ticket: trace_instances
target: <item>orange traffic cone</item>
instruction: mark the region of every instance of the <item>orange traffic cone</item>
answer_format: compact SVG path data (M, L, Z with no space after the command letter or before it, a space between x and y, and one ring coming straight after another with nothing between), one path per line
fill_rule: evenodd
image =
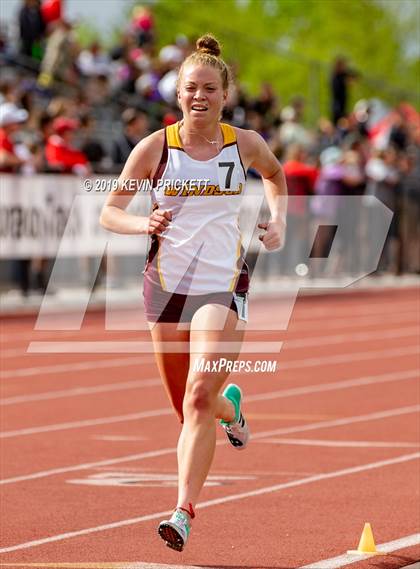
M376 550L376 548L372 530L370 523L366 522L361 536L357 550L348 550L347 553L350 554L356 554L361 555L365 554L376 555L386 555L386 553L380 552Z

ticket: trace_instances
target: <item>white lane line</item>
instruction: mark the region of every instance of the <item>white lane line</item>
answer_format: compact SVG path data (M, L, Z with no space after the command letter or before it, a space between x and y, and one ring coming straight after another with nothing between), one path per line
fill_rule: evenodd
M339 315L331 314L331 309L327 312L323 312L313 318L313 309L309 310L310 316L307 318L297 318L292 314L291 321L295 332L296 328L300 331L309 330L315 328L319 329L319 318L322 318L322 329L368 325L387 324L404 321L408 315L410 321L418 321L418 307L412 302L411 307L406 310L398 310L393 311L386 307L382 306L377 312L380 316L373 317L352 311L347 315ZM71 331L58 330L47 334L44 330L34 330L25 332L5 333L0 337L1 345L18 341L33 340L37 339L46 341L57 339L57 332L60 339L67 339L94 336L101 334L108 335L114 333L118 334L125 333L132 335L139 332L148 332L148 329L132 330L130 321L122 321L117 329L109 328L106 329L102 326L93 326L79 330ZM272 307L267 313L263 311L253 314L251 323L264 323L267 319L268 314L272 315ZM313 323L310 325L296 326L301 323ZM386 311L386 319L383 317ZM122 328L125 324L128 328Z
M167 448L151 451L110 459L95 462L87 463L41 471L26 475L18 476L11 478L0 480L0 484L2 485L37 479L76 471L94 469L106 466L110 466L126 462L130 462L163 456L176 452L176 447Z
M327 308L325 305L318 308L313 307L299 315L298 321L312 320L322 318L332 318L337 317L344 318L349 315L353 317L379 314L384 315L384 307L386 307L386 312L388 315L389 302L388 298L375 303L369 301L369 305L361 305L360 300L349 307L347 303L338 303L344 308L350 309L337 314L337 306L329 300ZM398 313L411 312L420 308L420 304L417 298L409 301L393 302L392 307L395 311L391 309L390 313Z
M344 354L339 354L332 356L310 358L291 361L280 362L280 369L295 369L323 365L333 365L339 363L351 362L354 364L362 360L379 359L390 358L418 354L420 353L420 349L418 345L415 345L402 348L383 350L359 352L351 352Z
M0 480L1 485L16 483L31 480L72 472L99 468L105 466L110 466L121 463L130 462L167 455L176 452L176 447L171 447L169 448L161 449L154 451L145 452L121 457L94 462L86 463L70 466L35 472L30 474Z
M162 385L161 379L157 378L155 379L139 380L135 380L127 382L105 384L89 387L80 387L71 389L46 392L39 393L31 395L14 396L0 399L0 406L4 406L23 403L61 398L73 397L76 396L118 391L122 390L137 389Z
M391 442L377 441L357 441L335 440L313 439L283 438L269 438L258 441L259 443L270 444L281 444L292 445L313 446L332 447L343 448L416 448L420 447L420 443L389 441Z
M348 328L355 328L359 329L363 326L387 326L392 323L399 323L403 321L404 324L418 322L419 316L414 309L401 314L397 313L392 313L388 315L386 308L382 308L385 315L374 317L353 316L354 314L337 319L323 317L320 323L319 317L302 326L297 324L292 315L289 325L294 333L310 332L312 330L320 331ZM273 316L267 313L265 320ZM265 332L262 328L260 331ZM320 325L322 321L322 327Z
M253 402L270 400L305 394L330 391L350 388L358 386L395 381L402 381L418 377L418 372L417 371L399 372L384 375L386 377L376 376L370 376L354 380L338 382L331 384L323 384L299 388L295 388L248 396L244 398L244 402ZM6 431L0 432L0 439L44 433L77 428L81 428L105 424L136 420L158 416L162 416L170 414L170 408L161 408L133 414L107 417L40 426L10 431Z
M171 408L162 408L142 412L116 416L62 423L36 427L4 432L0 433L0 439L3 439L36 434L88 427L107 424L113 424L123 422L135 421L140 419L170 415L174 412Z
M369 299L365 304L355 300L350 306L348 300L334 302L333 297L325 301L319 306L314 306L315 303L319 305L319 299L311 303L311 309L305 311L302 306L298 306L297 313L294 317L299 321L304 321L318 319L319 317L338 318L344 318L348 316L362 316L374 314L384 315L384 305L390 314L397 313L411 312L420 306L418 299L414 298L410 300L401 300L393 301L391 305L388 298L380 299L380 297L376 303ZM121 330L121 327L128 323L132 325L138 323L138 318L133 319L130 311L124 312L116 313L112 323L116 331ZM253 297L254 302L258 307L264 309L258 311L259 316L266 308L268 303L270 307L284 304L284 300L277 297L270 297L268 300L261 297ZM98 322L84 325L84 330L98 329L99 325ZM13 332L8 333L3 329L1 335L6 336L10 334L19 337L19 332L16 332L16 326ZM37 332L49 332L50 330L35 329L35 322L34 329ZM77 333L79 330L66 330L67 333ZM344 307L344 311L337 311ZM116 319L118 313L118 321Z
M350 333L337 335L317 336L307 338L286 340L287 349L297 349L303 347L329 345L335 343L356 342L377 339L384 339L400 337L406 337L412 335L420 335L419 326L409 326L390 330L375 332ZM140 343L134 339L127 338L122 340L118 339L104 341L88 342L90 341L78 342L78 344L85 344L85 349L91 345L107 352L111 347L116 353L121 352L124 346L126 352L135 352L139 350ZM2 359L25 356L29 353L23 348L18 349L2 350ZM53 342L53 348L57 349L57 342ZM74 343L68 343L70 348ZM32 346L38 342L31 342ZM41 342L41 344L46 344L46 342Z
M31 342L28 348L28 353L57 353L61 354L68 353L102 353L113 354L122 353L133 354L150 353L152 342L121 340L110 341L52 342ZM320 338L314 337L297 340L286 340L285 343L288 349L299 349L305 347L314 347L335 344L363 342L384 339L382 340L419 336L420 332L418 325L394 330L366 333L345 334L325 336ZM283 342L262 342L243 342L241 346L241 353L261 353L279 351ZM182 349L187 349L190 344L192 352L194 347L193 343L185 343Z
M82 362L33 367L6 371L0 374L0 377L4 379L16 377L27 377L37 375L43 375L57 373L61 373L87 370L139 365L155 361L152 357L148 358L140 357L127 357L123 358L114 358L106 360L99 360Z
M318 384L287 389L265 393L245 396L244 400L247 402L254 402L293 396L305 395L311 393L315 393L339 390L362 386L398 381L403 381L413 379L418 379L419 375L418 368L413 370L401 371L384 374L368 376L364 376L351 380L346 380L335 382Z
M114 569L215 569L215 566L211 567L200 565L169 565L158 563L146 563L143 561L130 561L126 562L122 561L111 561L103 563L99 562L89 563L35 563L0 563L0 567L8 567L8 569L12 567L33 567L36 569Z
M343 555L302 566L298 569L335 569L367 559L372 559L372 556L368 555L353 555L343 554ZM417 545L420 543L420 533L416 533L399 539L377 545L377 550L382 552L389 553L398 550L403 549Z
M420 411L420 405L398 408L356 416L349 417L327 421L318 422L266 431L251 434L253 441L263 438L308 431L339 426L374 420L379 420L391 417L414 413ZM0 480L0 485L15 483L30 480L81 470L116 464L126 462L130 462L169 454L176 452L176 448L167 448L159 450L153 451L95 462L81 464L42 471ZM218 446L228 444L224 437L216 442Z
M369 414L338 419L322 421L310 424L303 425L296 427L288 427L266 431L253 436L253 439L270 437L274 437L278 435L289 434L299 432L311 431L313 430L353 424L360 422L385 419L386 418L394 417L406 414L416 413L420 412L420 405L412 405L414 406L401 407L384 411L374 412Z
M288 396L342 389L371 384L412 379L417 379L419 375L418 369L410 370L372 376L365 376L351 380L346 380L325 384L321 384L288 389L261 394L247 396L245 400L250 401L266 400L267 398L288 397ZM83 395L88 395L101 392L125 390L156 386L162 383L160 379L147 379L145 380L134 380L130 382L120 383L105 384L89 387L79 387L71 389L46 392L30 395L14 396L6 398L0 399L0 406L5 406L15 404L59 398L64 398Z
M392 339L420 335L420 330L418 326L411 326L413 327L400 328L396 330L389 330L377 332L368 332L356 333L338 334L325 336L291 340L284 340L285 347L289 349L297 349L303 347L328 345L346 343L351 343L381 339Z
M130 353L147 354L154 353L155 349L152 340L144 341L125 341L77 341L69 342L47 341L48 342L35 341L30 343L27 350L29 354L96 354ZM221 353L237 352L239 348L242 354L263 353L279 353L284 342L274 341L245 341L241 343L224 341L219 347ZM167 341L165 347L175 353L189 352L192 353L202 353L202 343L190 341L183 342Z
M384 467L392 465L399 464L420 458L420 452L380 461L374 462L340 470L319 474L288 482L261 488L241 493L228 495L223 497L202 502L197 504L197 509L201 509L226 503L276 492L289 488L297 487L329 479L337 478ZM47 537L6 547L0 549L0 553L6 553L29 548L84 535L88 535L94 533L131 525L160 518L171 514L173 510L167 510L129 519L122 520L98 526Z
M55 373L62 373L103 368L127 367L156 361L152 357L147 360L138 356L139 357L130 357L110 359L105 361L97 360L83 362L34 367L17 370L9 370L0 375L4 379L10 378L27 377L37 375L43 375ZM419 353L420 350L417 344L415 345L392 349L345 353L332 356L324 356L316 358L300 358L296 360L291 360L279 363L281 369L294 369L302 367L333 364L359 360L394 357Z

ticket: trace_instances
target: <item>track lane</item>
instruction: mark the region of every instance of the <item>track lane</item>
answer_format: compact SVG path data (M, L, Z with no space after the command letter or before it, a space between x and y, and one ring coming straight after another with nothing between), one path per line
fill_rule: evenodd
M250 491L229 493L220 498L220 487L214 500L215 488L206 488L203 493L203 505L213 506L214 501L223 503L212 509L215 517L199 510L199 519L210 525L208 530L212 536L220 515L225 519L235 519L239 510L252 511L254 504L264 512L264 524L257 524L254 516L243 516L240 536L235 526L226 524L222 540L209 543L207 531L200 534L201 524L198 520L194 529L194 548L190 548L181 556L184 563L198 563L206 558L206 564L237 562L247 563L246 567L261 567L262 563L275 565L283 558L294 567L312 560L305 551L334 555L349 547L347 535L359 534L360 520L371 514L371 521L377 529L381 520L381 537L394 531L382 520L389 520L392 514L400 523L400 531L413 532L416 509L409 497L418 483L418 469L412 466L414 461L392 464L393 458L388 461L372 461L340 470L329 469L321 475L261 486ZM151 539L155 532L156 520L102 531L94 537L96 546L94 551L88 550L89 537L65 537L58 550L52 543L34 547L43 560L53 560L74 559L75 552L83 551L85 560L106 558L117 560L122 549L126 552L125 557L133 561L138 560L161 562L170 560L167 552ZM391 494L389 499L378 504L378 495L375 489L378 472L386 472L388 481L386 490ZM255 548L255 540L271 535L270 548ZM153 502L155 512L164 497L165 491L158 495L149 491L148 495ZM337 512L347 512L339 518L342 523L339 532L328 516L337 517ZM404 489L398 493L404 498L402 505L392 493L404 479ZM20 550L19 559L33 559L37 554L28 550ZM117 551L109 551L109 534L119 543ZM319 518L318 506L321 495L324 503L323 517ZM361 487L366 495L362 510L359 501ZM366 466L381 464L373 470L365 470ZM398 455L394 460L404 460L405 455ZM231 496L235 497L233 502L224 502ZM123 505L125 513L130 507L128 503ZM318 532L313 532L316 518ZM88 508L86 512L88 519L92 509ZM372 508L377 512L372 517ZM113 514L119 507L117 502ZM163 514L157 513L157 520ZM398 515L394 510L398 506Z
M106 533L72 539L66 542L42 546L42 554L53 561L73 559L78 553L84 560L112 559L121 560L122 551L125 559L164 562L168 563L172 561L179 563L181 558L183 563L198 563L210 566L209 560L213 560L213 566L220 569L222 562L238 567L238 560L243 560L244 567L255 569L261 567L263 562L272 564L267 567L277 567L285 554L285 563L291 562L293 554L299 549L312 561L325 558L323 544L320 539L328 535L332 527L337 534L337 511L332 507L337 494L349 497L341 503L338 498L339 508L338 513L346 512L346 520L338 530L348 537L350 532L355 532L351 544L346 543L344 551L350 547L355 547L363 524L355 530L348 524L347 513L351 514L351 510L348 506L349 501L353 504L366 495L374 513L378 518L388 520L387 529L392 539L401 536L400 527L396 529L396 525L407 528L412 527L413 513L406 505L405 490L412 494L413 484L418 485L418 468L410 464L409 468L393 466L387 466L387 473L392 472L398 474L379 475L372 472L352 475L355 479L363 481L357 484L349 478L343 478L342 481L317 482L310 491L300 494L296 488L283 491L280 501L275 500L280 509L270 510L271 499L266 496L255 498L247 498L241 506L237 503L225 504L205 512L206 516L200 516L200 523L194 526L194 546L181 556L175 554L164 549L158 539L152 540L150 536L155 535L155 522L145 522L137 527L129 527L112 530L112 543L118 543L118 547L113 548ZM254 428L281 431L282 427L292 429L300 424L304 426L308 425L312 416L317 424L314 431L302 431L298 434L283 435L311 439L357 440L396 441L418 440L418 423L414 415L409 414L381 419L370 422L362 422L328 428L321 426L327 415L333 421L339 415L355 406L358 411L379 410L387 403L391 402L394 407L399 403L405 402L405 394L414 404L418 396L417 390L411 387L415 380L408 380L398 384L392 381L378 386L358 386L338 392L334 391L297 395L272 402L262 401L247 402L247 410L253 416L252 423ZM168 445L168 433L177 423L169 418L162 420L164 425L168 424L170 428L164 427L166 434L156 433L155 419L146 419L141 428L146 428L145 434L147 438L142 441L134 441L133 436L137 435L135 422L120 423L115 431L115 425L104 425L99 428L50 434L47 439L41 435L13 439L15 443L19 440L19 451L10 447L10 454L23 455L26 459L15 463L15 467L27 466L27 458L40 453L42 459L48 460L48 455L56 454L56 458L80 457L85 451L87 457L92 450L96 456L103 454L109 457L110 446L120 452L123 448L132 451L140 448L155 448L161 444L163 448ZM416 368L418 361L417 355L402 351L400 355L394 354L387 358L370 360L349 361L297 368L287 367L287 363L292 361L297 354L305 354L299 359L319 359L326 356L322 347L307 345L298 349L285 346L280 355L286 365L286 369L280 369L279 377L264 377L264 382L256 383L253 376L241 376L240 381L244 384L246 393L256 396L267 388L273 387L288 389L324 382L328 383L354 377L397 372ZM308 456L312 457L311 464L319 460L321 466L365 458L369 461L374 456L394 456L412 449L381 448L310 447L303 445L290 445L256 442L253 448L255 452L260 473L256 479L260 485L260 479L279 476L284 480L293 475L301 473L306 464L305 477L311 469L307 468ZM288 512L286 521L291 529L291 548L272 549L273 540L263 541L277 534L264 531L261 539L256 539L254 516L244 516L251 521L249 528L252 533L242 535L240 542L232 548L228 538L231 526L224 533L224 539L208 543L208 535L214 535L214 528L220 526L220 517L231 515L233 520L237 519L238 511L242 506L245 512L264 512L264 529L273 528L278 532L279 510ZM381 317L382 303L395 301L395 295L381 296L380 302L370 302L368 298L360 297L364 307L378 322L373 325L366 322L366 315L359 317L360 326L349 322L345 315L341 314L341 321L332 319L328 323L334 326L328 330L329 335L336 331L344 336L347 332L364 333L369 329L374 334L380 335L381 331L378 327L382 321L382 330L396 330L410 326L418 319L418 313L408 314L410 323L396 324L396 319L390 324L393 316L400 317L397 313L389 315L385 306ZM48 500L47 492L52 490L59 498L60 494L58 489L60 485L72 485L62 481L71 476L82 478L96 472L102 474L109 473L116 465L102 466L80 473L68 473L29 482L39 489L39 494L35 492L40 508ZM119 464L117 469L130 467L132 473L138 467L141 472L159 469L168 473L168 465L172 465L174 473L174 453L168 454L145 460ZM373 340L366 338L366 347L370 350L379 352L378 345L390 349L407 347L410 336L400 336L401 344L385 338ZM318 333L315 328L316 321L308 318L305 324L307 328L299 332L300 323L292 333L286 335L290 342L310 339L314 332ZM406 524L401 526L399 511L393 518L387 511L380 511L383 506L381 492L392 495L395 511L398 497L403 500L401 516ZM103 500L92 500L92 510L102 523L109 510ZM318 317L323 309L327 319L331 312L331 305L325 309L319 306L319 299L312 303L305 299L301 315L306 318L312 306L318 306ZM226 466L229 462L228 448L220 447L216 455L220 462L215 464L221 472L226 472ZM108 397L100 398L96 411L108 408L108 400L116 396L116 404L120 402L120 395L127 397L128 392L108 393ZM338 346L341 353L358 354L360 345L350 342L342 351L343 344L335 345L332 353L336 355ZM27 414L31 411L42 413L41 409L45 402L34 403L26 408L26 404L16 406ZM19 551L19 559L40 560L39 551ZM333 308L351 312L357 307L357 302L340 302ZM72 398L70 405L77 407L76 403L87 405L89 399L97 399L96 394L93 398L89 396ZM116 435L131 437L131 440L121 441L100 440L95 437ZM69 405L69 401L63 399L54 401L54 412L58 413ZM172 503L174 493L173 489L162 490L162 498L166 504ZM389 537L384 537L383 528L378 536L378 522L375 522L374 529L377 541L385 541ZM307 505L302 515L306 516L303 521L296 514L301 500ZM218 496L219 487L205 489L205 495ZM231 483L246 488L256 483L255 479L251 482L242 481ZM280 457L275 469L260 466L272 464L272 456ZM73 512L73 521L84 521L83 513ZM344 552L335 544L330 555L336 555ZM311 541L314 525L318 528L320 534L315 534L315 541ZM160 388L152 386L150 390L150 396L157 394ZM155 507L157 493L149 490ZM73 506L82 508L82 504L76 497ZM51 519L57 511L50 503L47 508L52 508ZM30 382L31 388L38 389L43 386ZM93 373L90 380L92 384L99 378ZM280 533L280 543L285 543L284 533ZM147 498L141 498L142 506L147 506ZM105 381L115 382L111 373ZM271 307L266 306L264 314L269 315ZM325 507L321 516L319 508L320 503ZM293 330L295 321L293 318L289 330ZM111 504L114 509L115 501L113 493ZM61 375L56 379L60 382L66 375ZM207 517L213 510L215 518ZM247 472L251 470L248 465L243 467ZM297 468L288 468L291 462ZM243 540L244 535L250 535L249 539ZM66 520L63 511L60 519ZM410 300L410 306L418 306ZM40 521L41 527L44 522L44 516ZM71 388L72 384L68 382L66 387ZM11 484L10 489L19 487ZM322 335L327 327L323 326ZM63 455L62 448L68 453ZM228 552L227 557L220 557ZM300 563L305 563L306 556ZM166 492L170 496L166 500ZM361 339L362 346L365 340ZM304 486L299 491L304 491ZM376 506L379 499L380 505ZM130 508L131 504L125 507Z

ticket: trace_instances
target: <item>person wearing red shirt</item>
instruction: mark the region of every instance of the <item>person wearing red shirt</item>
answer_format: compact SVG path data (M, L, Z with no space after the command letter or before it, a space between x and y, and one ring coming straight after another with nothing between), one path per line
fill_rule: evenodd
M90 171L88 160L85 154L73 146L74 131L78 128L78 122L69 118L59 117L53 121L53 133L48 139L45 152L46 159L49 167L63 173L72 173L80 175L87 175Z
M14 103L7 102L0 105L0 172L9 173L17 172L23 162L16 154L14 149L13 134L19 130L21 124L25 122L28 118L28 112L24 109L19 109Z
M6 102L0 105L0 172L12 174L18 173L20 168L25 163L15 154L15 147L13 139L15 133L20 129L22 124L28 119L28 112L24 109L18 108L14 103ZM27 258L11 259L11 267L13 279L18 285L23 296L27 296L29 291L30 279L31 259Z
M283 167L289 192L289 199L287 219L287 232L286 245L283 254L285 265L284 269L288 272L294 273L297 265L304 263L309 254L309 244L308 239L309 235L308 200L308 196L313 194L315 183L318 176L318 170L316 167L309 165L305 162L305 151L302 145L298 144L292 144L288 146L286 153L286 160Z

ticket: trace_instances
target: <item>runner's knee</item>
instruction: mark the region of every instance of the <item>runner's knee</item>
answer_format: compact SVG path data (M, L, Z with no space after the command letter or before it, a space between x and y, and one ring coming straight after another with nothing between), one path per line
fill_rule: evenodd
M184 399L184 403L183 408L184 414L205 415L214 413L214 409L217 401L217 393L213 393L207 384L210 378L207 378L207 380L197 379L187 387L186 393Z

